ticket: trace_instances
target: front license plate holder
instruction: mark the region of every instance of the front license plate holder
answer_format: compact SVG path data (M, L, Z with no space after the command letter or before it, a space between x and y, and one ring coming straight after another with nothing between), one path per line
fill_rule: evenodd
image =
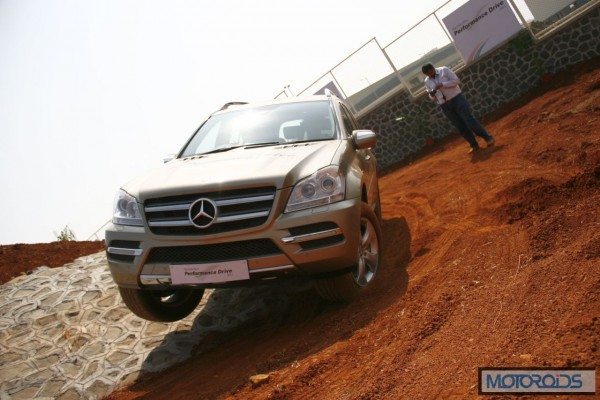
M233 281L246 280L250 278L247 259L232 261L212 263L194 264L187 264L169 265L173 285L220 283Z

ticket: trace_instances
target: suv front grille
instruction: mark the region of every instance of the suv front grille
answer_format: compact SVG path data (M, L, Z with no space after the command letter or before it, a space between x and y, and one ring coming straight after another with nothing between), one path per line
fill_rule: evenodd
M113 240L109 242L109 247L125 248L130 249L139 249L140 245L140 241L120 240Z
M146 263L193 263L216 262L255 258L281 254L281 250L269 239L259 239L257 240L241 241L216 244L185 246L159 247L151 249Z
M151 232L160 235L208 235L256 227L265 223L269 216L275 196L275 187L257 188L168 197L147 200L144 205L146 219ZM189 209L194 202L203 197L211 200L217 205L218 215L211 226L203 229L193 225L189 218Z

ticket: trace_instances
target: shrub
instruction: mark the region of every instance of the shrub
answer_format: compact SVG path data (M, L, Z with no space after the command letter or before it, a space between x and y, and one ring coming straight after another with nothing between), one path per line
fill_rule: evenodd
M75 234L73 232L67 225L57 234L55 231L54 233L58 241L64 242L65 241L72 241L76 240Z

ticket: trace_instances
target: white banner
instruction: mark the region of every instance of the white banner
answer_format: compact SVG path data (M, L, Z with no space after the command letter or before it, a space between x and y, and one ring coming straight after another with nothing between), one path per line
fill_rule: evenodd
M554 0L550 1L546 0L524 0L527 6L533 15L535 21L544 21L553 15L560 11L574 2L574 0Z
M463 58L468 64L494 49L515 34L520 31L521 26L515 14L510 7L507 0L471 0L443 19L443 21Z

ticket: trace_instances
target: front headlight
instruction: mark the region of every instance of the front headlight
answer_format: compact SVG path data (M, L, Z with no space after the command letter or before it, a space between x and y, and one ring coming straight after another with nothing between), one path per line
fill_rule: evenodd
M136 199L123 190L119 190L116 195L114 201L113 222L114 224L125 225L142 226L143 224L138 204Z
M312 175L299 181L294 187L287 205L285 212L290 212L332 203L343 200L345 196L345 179L339 170L339 166L334 165L321 169Z

